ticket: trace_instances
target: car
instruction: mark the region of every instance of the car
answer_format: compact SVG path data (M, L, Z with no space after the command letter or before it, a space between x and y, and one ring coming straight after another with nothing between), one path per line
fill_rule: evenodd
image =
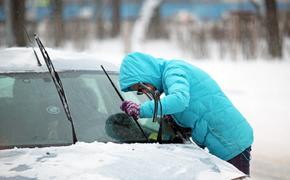
M118 81L118 65L114 65L112 60L98 60L94 55L50 49L47 51L51 60L53 67L45 61L41 55L42 51L37 48L35 52L30 48L8 48L0 50L0 152L0 179L228 179L247 178L247 176L230 164L212 155L192 142L178 134L179 129L174 128L172 124L165 122L162 128L162 140L158 139L159 123L164 120L160 119L156 121L146 118L135 120L122 112L119 107L123 98L139 103L146 101L149 97L131 92L120 92ZM50 72L48 68L55 70Z

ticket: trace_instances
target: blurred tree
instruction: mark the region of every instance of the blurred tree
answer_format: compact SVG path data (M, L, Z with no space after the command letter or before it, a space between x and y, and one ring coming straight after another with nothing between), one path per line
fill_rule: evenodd
M103 0L95 0L96 14L95 13L96 19L96 26L97 38L102 39L104 38L105 31L104 27L103 12Z
M289 37L290 35L290 21L289 23L290 15L290 8L288 8L288 10L286 12L283 24L283 33L287 36Z
M26 46L26 37L24 29L25 21L25 0L10 0L10 2L6 1L9 7L7 8L9 14L7 20L8 22L7 23L9 27L8 28L12 33L10 41L8 45L9 46Z
M155 9L162 3L162 0L145 0L147 1L143 1L141 9L140 8L140 13L137 19L134 24L133 29L132 27L131 43L130 48L131 46L131 51L137 51L142 49L142 44L145 39L148 29L149 26L152 19L153 18Z
M121 27L120 27L121 25L120 20L121 22L120 8L121 4L121 0L112 0L112 28L111 33L112 37L117 37L115 36L119 35Z
M261 12L261 8L260 3L259 3L255 0L250 0L250 2L253 6L255 8L256 14L259 20L262 21L263 18Z
M164 38L168 37L168 35L164 28L164 26L163 22L161 18L160 9L162 5L162 3L160 3L154 10L152 20L150 22L148 29L148 34L147 34L149 38L154 38L152 39L159 38Z
M5 25L4 23L5 29L5 41L8 47L13 46L14 42L14 38L12 32L12 23L10 10L11 10L10 6L11 2L10 0L5 0L4 6L5 10L6 17L5 20Z
M62 18L63 4L62 0L51 0L53 11L52 20L53 18L54 26L54 39L55 37L54 45L57 47L61 46L63 42L64 30L63 22Z
M282 39L279 30L278 18L277 11L276 0L265 0L266 12L266 20L267 34L267 38L268 50L271 56L275 58L281 58L282 56Z

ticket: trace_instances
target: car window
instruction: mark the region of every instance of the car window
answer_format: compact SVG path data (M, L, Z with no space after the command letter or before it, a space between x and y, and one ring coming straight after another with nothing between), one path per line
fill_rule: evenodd
M128 135L125 139L120 137L118 138L112 134L112 130L114 124L108 124L106 120L115 118L114 116L123 113L120 109L121 100L120 99L114 90L110 82L103 72L96 72L84 71L82 72L70 72L60 73L66 95L76 129L76 132L78 140L88 142L97 141L110 142L129 141L127 142L136 141L145 141L146 139L141 133L137 126L132 122L130 128L125 131ZM116 82L118 79L118 74L111 74L111 76ZM133 97L136 95L129 93L128 97ZM141 103L140 98L134 99ZM122 116L117 116L123 118L128 119L128 117ZM124 131L124 129L119 128L119 131Z
M36 144L40 145L57 144L63 144L71 142L71 138L70 125L62 111L62 106L60 100L56 96L56 90L53 86L51 80L47 74L35 73L19 73L15 74L0 75L0 88L4 90L1 94L0 109L1 118L0 123L0 145L3 146L27 145L27 146Z
M25 72L27 73L13 73L0 75L0 87L1 91L0 96L0 112L1 116L0 125L0 146L4 147L9 146L30 146L68 144L72 144L72 131L70 122L68 121L59 97L50 75L46 73ZM59 73L63 85L73 121L78 141L91 142L95 141L106 142L144 142L146 139L134 121L120 110L121 101L111 84L103 72L91 71L69 71ZM138 120L147 137L156 140L159 124L147 118L143 118ZM125 99L130 100L140 104L148 99L143 95L138 96L133 92L121 93ZM108 73L118 88L118 73Z
M5 77L0 78L0 98L12 98L13 96L13 88L14 80L16 79L8 77L7 77L3 76Z
M110 82L103 72L87 72L79 72L78 76L76 76L75 72L71 72L61 73L60 77L62 78L64 87L70 107L72 110L72 115L77 125L78 140L85 141L119 141L131 142L138 141L145 141L146 139L134 121L128 117L125 117L120 109L121 101ZM125 129L121 127L115 129L114 131L127 131L122 133L124 136L126 132L128 134L122 138L122 139L111 134L114 127L107 127L115 124L108 124L108 119L111 120L117 117L122 119L131 125L129 129ZM151 119L143 118L138 120L142 127L148 137L153 134L157 134L160 125L156 122L153 123ZM138 96L133 92L126 92L128 93L121 92L124 99L133 101L140 104L148 99L145 95ZM110 76L118 89L119 89L118 79L119 80L118 74L114 73L110 73ZM84 119L88 120L85 123ZM98 132L95 132L97 128Z

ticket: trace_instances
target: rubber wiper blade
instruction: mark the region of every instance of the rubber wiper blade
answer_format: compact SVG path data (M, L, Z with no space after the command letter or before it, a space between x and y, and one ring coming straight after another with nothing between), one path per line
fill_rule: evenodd
M70 111L67 101L62 83L60 78L57 72L56 72L52 62L46 50L38 36L35 33L35 39L43 57L45 61L47 67L52 78L58 93L64 109L66 115L68 120L70 121L72 127L73 143L77 143L77 139L74 125Z

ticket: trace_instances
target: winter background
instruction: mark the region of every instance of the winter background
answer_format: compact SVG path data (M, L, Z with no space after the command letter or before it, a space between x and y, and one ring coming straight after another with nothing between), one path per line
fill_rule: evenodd
M167 59L182 59L190 62L208 72L219 84L235 105L249 121L254 130L254 143L252 147L251 174L253 179L290 179L290 110L290 62L289 58L290 42L288 37L289 27L289 1L274 1L278 10L278 17L279 31L282 41L281 55L268 49L269 43L265 24L259 22L259 18L267 19L269 11L265 6L265 1L260 0L256 1L217 1L213 3L205 0L203 5L200 1L163 1L154 0L140 1L108 1L104 0L90 1L71 1L74 6L70 7L70 1L49 1L25 0L25 4L28 35L37 32L47 46L61 50L70 51L78 51L89 54L93 54L96 58L119 64L126 53L133 51L139 51ZM14 1L2 1L0 3L0 32L1 36L0 43L2 49L12 46L23 46L21 39L12 33L14 28L19 26L13 24L13 20L8 14L14 11L10 9ZM120 7L121 21L115 20L114 12L115 6ZM160 20L163 16L167 17L169 12L173 20L165 23ZM216 38L207 32L216 30L218 35ZM88 2L97 4L92 11ZM159 29L167 28L166 35ZM63 7L61 13L54 7ZM92 26L91 17L94 21L98 26ZM173 2L176 8L172 8L169 2ZM161 16L156 17L156 10ZM120 2L119 6L113 2ZM50 7L56 11L49 11ZM59 18L46 18L51 16ZM105 9L112 5L111 9ZM106 14L111 10L112 14ZM227 19L221 23L221 19ZM273 47L279 47L276 43ZM153 29L158 26L159 30ZM62 27L63 23L67 27Z

